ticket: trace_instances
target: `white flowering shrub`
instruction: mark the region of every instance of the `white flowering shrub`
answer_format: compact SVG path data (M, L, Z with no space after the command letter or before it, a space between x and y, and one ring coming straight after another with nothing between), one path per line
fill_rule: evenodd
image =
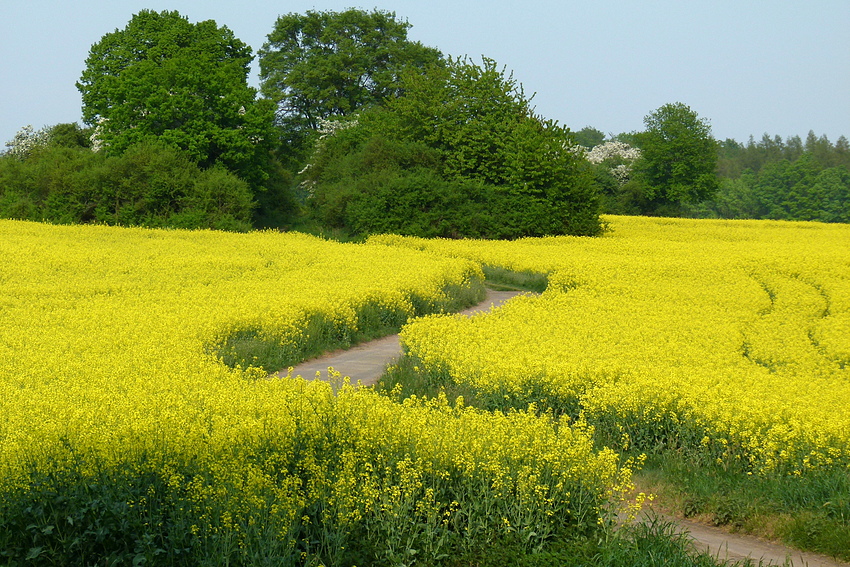
M641 154L640 150L625 143L616 140L603 143L592 148L586 155L587 159L592 163L597 164L616 158L632 162L639 158Z
M313 154L314 156L321 151L324 145L324 140L335 135L339 132L353 127L358 124L357 117L349 120L335 120L319 119L317 131L319 135L315 144ZM311 179L306 179L300 183L300 187L307 191L308 198L312 198L314 194L315 181ZM305 165L303 169L298 172L298 176L307 174L313 166L312 161Z
M603 164L609 166L609 172L621 186L629 181L633 164L641 155L640 149L633 147L626 143L614 140L593 147L590 151L585 153L586 159L595 165Z
M359 121L355 118L350 120L331 120L319 119L318 126L318 132L320 133L319 140L322 140L335 134L340 131L356 126Z
M610 169L610 172L615 179L622 185L629 181L631 173L631 166L626 164L620 164Z
M21 160L25 159L37 148L45 146L49 142L50 136L51 128L45 127L36 131L32 125L26 125L18 131L13 139L4 144L8 148L4 153L6 155L14 157Z
M107 122L107 119L103 117L100 117L90 137L91 147L92 152L98 152L102 150L105 145L102 138L103 128L103 124Z

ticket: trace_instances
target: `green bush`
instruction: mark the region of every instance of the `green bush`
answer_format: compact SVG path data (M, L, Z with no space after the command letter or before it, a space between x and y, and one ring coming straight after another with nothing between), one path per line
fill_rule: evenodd
M702 218L798 220L803 221L836 222L850 223L850 170L844 165L824 168L809 151L805 151L793 161L785 159L765 164L757 173L747 168L736 178L723 179L716 194L711 199L685 209L689 215Z
M306 200L313 219L330 227L343 228L356 235L390 232L425 237L513 238L556 234L597 235L603 230L599 217L600 197L589 165L570 150L573 141L568 130L534 115L519 86L485 58L483 67L464 60L452 60L444 67L433 67L425 73L407 73L402 95L360 113L356 120L326 123L305 176Z
M203 170L179 150L154 142L144 142L131 147L122 156L110 157L80 146L49 144L22 160L9 156L0 157L0 217L60 223L99 223L113 225L192 228L209 228L244 231L250 229L255 202L249 184L219 166Z
M220 166L216 166L202 172L188 188L180 202L182 210L199 216L208 227L226 230L246 230L250 228L249 221L255 206L252 193L247 183ZM171 216L173 226L180 226L175 220L179 213Z

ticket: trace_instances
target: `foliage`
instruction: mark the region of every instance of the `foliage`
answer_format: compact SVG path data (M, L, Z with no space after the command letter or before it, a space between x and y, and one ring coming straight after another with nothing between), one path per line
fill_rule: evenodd
M122 156L107 156L73 144L84 141L84 135L70 127L60 129L63 135L54 137L50 144L22 161L8 157L0 158L0 218L42 220L59 223L98 223L119 225L167 226L189 228L212 228L243 231L249 229L255 204L248 184L218 165L203 171L181 151L158 142L144 142L131 147Z
M701 201L710 198L716 190L718 183L716 172L717 156L717 146L711 135L710 125L687 106L682 103L665 104L644 118L646 130L638 135L638 143L643 156L635 164L635 174L641 189L641 212L660 214L676 214L682 204Z
M211 20L193 24L176 12L144 10L133 16L124 29L108 33L92 46L77 87L82 95L84 121L95 128L97 141L109 155L118 156L137 143L152 139L184 150L196 164L205 169L218 164L235 173L251 184L253 190L258 191L266 179L265 168L272 140L273 109L270 101L256 100L256 90L248 86L247 79L253 57L250 48L236 38L228 28L218 26Z
M53 126L45 126L36 132L31 125L27 125L17 132L14 138L6 143L7 151L0 153L0 158L15 159L22 161L33 158L37 158L40 153L46 149L56 147L79 148L91 148L90 132L75 123L63 123Z
M584 154L586 159L593 165L596 182L599 186L603 197L603 209L606 213L621 214L636 213L634 201L626 188L634 187L635 184L630 184L635 161L639 159L641 155L639 148L631 146L627 143L617 140L610 140L595 146Z
M380 104L387 98L398 94L401 71L409 67L421 68L440 61L440 51L407 39L410 23L397 19L394 13L375 9L371 12L351 8L342 12L322 11L308 11L304 14L291 13L278 18L267 42L259 52L261 81L263 94L278 105L278 123L282 127L284 143L298 147L305 143L311 132L318 129L321 121L332 117L349 115L369 106Z
M481 66L464 59L450 59L445 66L433 66L425 73L409 71L403 75L402 94L377 107L359 113L357 124L323 140L305 173L313 214L330 226L345 227L356 233L392 232L424 236L504 238L563 233L594 235L602 231L598 216L599 199L587 163L573 153L569 130L534 116L520 86L487 58Z
M639 175L634 175L633 157L620 156L613 149L621 145L639 150L647 141L647 132L620 134L606 142L603 132L588 126L574 134L578 144L585 148L588 160L595 164L594 172L596 184L602 194L602 209L604 213L625 215L658 214L705 218L744 219L806 220L826 222L850 222L848 199L850 192L850 142L842 135L834 144L824 135L818 136L811 130L804 140L797 136L783 138L764 134L758 142L751 136L746 145L729 138L717 143L717 188L709 197L694 184L684 199L666 201L650 190L645 175L646 162L636 164ZM663 107L657 111L656 123L661 119L661 109L666 109L664 115L670 117L681 113L686 124L691 118L691 125L710 134L707 123L677 104ZM674 153L657 161L671 167L681 161ZM679 165L680 171L687 171L686 167Z
M605 134L601 131L595 128L587 126L574 133L575 143L589 150L596 146L603 144L606 140Z
M91 138L92 132L87 128L82 128L78 123L61 123L50 128L50 145L73 148L91 148Z
M451 303L447 288L472 288L482 271L472 262L375 244L340 244L298 234L194 232L87 226L56 226L0 220L3 273L0 362L0 557L3 563L49 565L54 558L65 564L117 563L198 565L275 564L289 565L450 564L457 557L481 557L497 547L518 555L546 550L556 541L595 540L603 536L605 519L629 485L629 469L620 467L612 450L594 451L589 431L524 411L490 414L438 399L396 402L365 388L342 387L336 396L327 382L271 378L255 366L228 368L214 352L229 336L249 330L298 351L312 330L336 337L340 345L366 326L365 309L393 318L440 310Z
M722 144L721 169L727 173L714 197L703 203L686 207L685 212L691 216L729 219L762 218L785 220L809 220L825 222L850 222L850 149L845 138L840 138L834 146L823 135L819 138L810 132L805 144L797 137L787 139L784 143L778 136L772 139L766 134L758 144L751 140L745 147L728 140Z
M725 463L708 462L696 463L685 454L668 452L662 455L650 455L638 476L638 483L659 495L659 503L669 510L675 510L696 520L767 538L781 538L792 546L844 559L850 559L850 476L846 470L833 469L818 475L754 475Z
M389 232L411 233L426 236L492 236L494 220L487 204L498 198L493 188L474 181L449 182L432 169L437 162L434 151L416 142L394 142L375 137L367 142L356 151L343 156L339 161L328 160L327 165L319 163L311 175L317 180L312 196L308 201L313 216L325 226L343 228L356 235Z
M27 125L17 132L13 139L5 143L6 149L1 155L21 160L26 159L33 152L47 145L50 138L50 129L46 127L35 131L32 125Z
M494 266L482 265L482 269L484 273L487 287L494 290L528 291L538 293L544 292L548 286L548 274L544 273L529 271L516 271L508 270L500 266Z
M850 170L844 167L831 168L820 171L812 155L807 152L792 164L785 160L766 166L760 171L752 191L761 209L761 216L774 219L822 220L828 222L850 222Z

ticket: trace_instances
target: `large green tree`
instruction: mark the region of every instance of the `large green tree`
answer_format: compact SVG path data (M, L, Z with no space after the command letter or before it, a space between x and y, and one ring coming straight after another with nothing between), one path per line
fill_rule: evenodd
M252 55L250 47L242 42L226 27L220 27L212 20L192 24L176 11L157 12L144 10L133 16L124 29L105 34L91 49L77 87L82 94L84 121L96 128L97 143L110 155L120 155L134 144L154 138L163 143L185 150L191 159L204 169L218 164L237 174L256 187L262 184L266 177L264 166L272 140L274 108L270 101L258 100L256 89L249 87L247 81Z
M389 96L397 94L401 71L410 66L422 68L440 60L441 52L406 38L411 24L397 19L393 12L351 9L341 12L309 11L304 14L291 13L278 18L267 42L259 52L262 93L278 105L278 117L286 141L298 145L308 134L318 128L320 121L334 116L347 115L368 106L380 103Z
M664 105L644 118L646 130L638 135L637 140L642 153L641 157L635 164L635 178L641 186L643 212L654 214L677 214L683 204L698 202L711 198L718 186L717 168L718 146L711 134L711 129L707 120L700 117L685 104L678 102Z
M424 73L410 70L403 74L401 95L390 99L382 106L369 108L321 140L307 174L312 209L322 223L336 225L356 233L390 232L426 236L505 238L554 234L594 235L600 233L599 198L589 164L572 150L573 140L568 129L534 115L520 85L488 58L480 66L465 59L450 59L444 65L431 67Z

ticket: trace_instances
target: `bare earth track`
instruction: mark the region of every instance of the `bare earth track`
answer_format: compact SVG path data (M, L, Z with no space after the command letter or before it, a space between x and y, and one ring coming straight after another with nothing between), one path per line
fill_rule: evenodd
M676 522L682 531L688 532L693 539L696 548L700 550L707 550L713 556L730 561L735 561L747 558L775 565L783 565L787 558L794 567L848 567L847 563L839 562L829 557L817 554L799 551L774 542L766 541L753 537L736 534L731 534L721 529L683 519L671 518Z
M387 366L402 354L398 335L392 335L358 345L348 350L329 353L321 357L301 363L293 368L291 376L301 376L307 379L312 379L318 376L327 380L329 366L351 378L352 384L358 381L367 386L373 386L383 374ZM512 291L499 291L487 290L487 296L483 302L462 312L467 315L488 310L492 307L499 307L507 300L521 293ZM285 369L275 374L279 377L286 377L289 372Z
M724 560L735 561L747 558L775 565L784 565L788 561L795 567L850 567L848 563L840 562L826 556L798 551L780 544L737 534L730 534L722 529L709 526L684 519L664 517L673 521L693 538L695 547L700 550L707 550L714 556ZM387 367L402 354L398 335L393 335L362 344L345 351L336 351L298 365L292 369L291 375L312 379L328 379L328 369L332 368L350 378L352 383L360 382L364 386L374 386ZM486 298L483 302L461 313L467 315L500 307L505 302L523 292L488 290ZM291 374L285 369L273 374L283 379Z

